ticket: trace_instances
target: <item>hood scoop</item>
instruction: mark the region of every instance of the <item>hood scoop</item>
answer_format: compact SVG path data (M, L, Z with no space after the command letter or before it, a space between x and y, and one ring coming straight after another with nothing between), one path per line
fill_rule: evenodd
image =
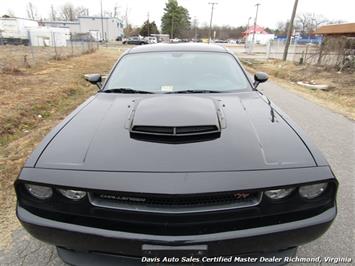
M212 140L220 137L221 131L225 124L223 113L216 100L206 97L187 96L175 95L169 95L165 96L157 96L136 100L129 117L128 121L131 138L144 141L167 143L187 143Z

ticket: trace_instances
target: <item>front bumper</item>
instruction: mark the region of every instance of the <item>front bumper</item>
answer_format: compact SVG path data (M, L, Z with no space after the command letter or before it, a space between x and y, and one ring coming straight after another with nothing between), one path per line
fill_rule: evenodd
M243 266L256 266L268 264L274 266L284 265L289 262L284 258L293 258L296 254L298 248L291 248L286 250L269 253L264 253L259 255L239 256L222 256L211 258L207 258L199 257L196 264L196 257L193 263L186 262L186 259L181 263L185 265L188 264L194 265L207 264L223 266L227 266L237 264L243 264ZM127 266L135 266L144 264L147 265L155 265L146 261L149 259L155 257L145 257L148 259L143 259L136 257L121 256L109 254L95 253L80 252L57 247L57 251L59 256L62 260L70 265L85 266L89 265L112 266L122 265ZM176 263L166 262L168 263L159 262L158 266L176 265ZM177 258L176 253L171 256ZM214 261L210 262L212 258ZM267 262L264 260L269 259Z
M169 246L206 245L207 249L204 255L209 257L214 256L221 256L251 254L260 254L284 250L295 247L311 241L321 236L328 228L336 216L336 207L331 208L316 216L309 218L286 223L255 228L217 233L198 235L170 236L164 235L153 235L116 231L83 226L46 219L33 214L20 206L17 206L17 215L19 219L28 232L35 237L41 240L57 246L72 250L84 252L114 254L138 258L146 255L146 253L142 248L144 244Z

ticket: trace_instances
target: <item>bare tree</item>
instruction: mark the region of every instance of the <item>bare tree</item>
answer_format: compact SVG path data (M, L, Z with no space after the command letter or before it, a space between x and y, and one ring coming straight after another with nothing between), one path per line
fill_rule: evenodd
M103 16L106 17L112 17L112 12L105 10L103 12Z
M129 14L130 10L127 5L125 12L125 14L122 18L124 22L124 36L131 36L132 30L132 25L130 25L129 20Z
M89 14L88 8L87 8L83 6L78 6L77 8L76 6L74 13L75 11L75 17L84 16L88 16Z
M27 14L28 18L33 19L31 20L36 20L38 18L37 15L37 10L35 6L30 2L29 1L26 7Z
M275 34L278 35L285 35L287 34L287 30L289 26L289 21L279 21L277 24L276 29L274 31Z
M74 21L76 18L74 7L71 3L67 3L63 5L60 10L60 15L61 19L62 19L66 21Z
M50 20L52 21L56 21L57 19L57 11L55 10L53 5L51 5L50 16Z
M74 5L70 3L65 3L60 9L59 14L59 18L65 21L72 21L76 20L79 16L88 16L89 14L89 9L83 6L79 6L75 7Z
M326 24L342 24L347 22L344 20L338 19L336 20L330 20L325 23Z
M124 34L126 37L135 36L140 34L140 28L138 27L134 27L130 24L128 24L124 29Z
M302 35L307 35L314 33L320 25L324 24L329 21L321 15L320 15L313 13L305 13L298 15L296 19L296 28L300 31Z
M11 17L15 17L15 12L14 14L13 10L8 9L7 12L3 17L6 16Z
M297 15L296 22L296 27L299 32L303 35L307 33L308 33L311 23L310 17L308 13L302 13L304 14Z
M329 20L323 16L321 15L317 15L313 13L312 19L313 31L316 31L320 25L322 25L328 23Z
M114 7L113 11L114 9L113 13L113 17L118 18L118 17L122 17L121 14L121 6L119 6L116 2Z

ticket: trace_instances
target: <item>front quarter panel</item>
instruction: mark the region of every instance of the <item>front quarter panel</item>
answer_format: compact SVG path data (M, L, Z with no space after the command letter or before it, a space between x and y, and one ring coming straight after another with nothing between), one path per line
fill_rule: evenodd
M35 167L36 164L38 160L42 153L48 145L53 139L70 121L84 108L96 97L92 96L85 101L85 102L80 105L70 114L63 120L54 128L52 129L35 149L26 161L24 165L24 167Z
M275 110L296 133L304 143L312 155L318 167L319 166L329 166L329 164L326 159L321 152L312 142L306 134L292 119L288 117L289 116L278 107L272 103L272 108L276 109Z

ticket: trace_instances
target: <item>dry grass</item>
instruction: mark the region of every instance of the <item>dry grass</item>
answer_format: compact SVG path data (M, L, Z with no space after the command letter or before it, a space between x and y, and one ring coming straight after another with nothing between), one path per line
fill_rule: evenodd
M53 59L60 60L66 59L70 57L76 56L93 52L97 48L97 44L93 43L86 42L74 43L72 47L69 43L69 45L65 47L34 47L19 45L0 45L0 72L4 73L8 73L8 70L33 67L40 64L45 63Z
M13 187L13 183L26 158L37 144L41 141L44 135L77 106L96 91L95 87L87 83L83 78L84 73L107 73L122 51L118 48L102 48L95 53L58 61L51 60L47 63L30 68L19 69L22 72L9 72L0 74L0 150L0 207L2 213L0 217L0 245L6 245L13 230L19 226L15 216L15 195Z
M335 69L306 65L297 65L289 62L285 62L277 60L271 60L263 62L247 60L243 62L251 72L260 71L266 72L277 79L285 87L291 89L302 96L318 103L346 116L347 117L355 120L355 73L350 73L346 72L338 73ZM314 82L317 84L325 84L329 85L329 89L325 91L323 90L311 90L296 84L297 81Z

